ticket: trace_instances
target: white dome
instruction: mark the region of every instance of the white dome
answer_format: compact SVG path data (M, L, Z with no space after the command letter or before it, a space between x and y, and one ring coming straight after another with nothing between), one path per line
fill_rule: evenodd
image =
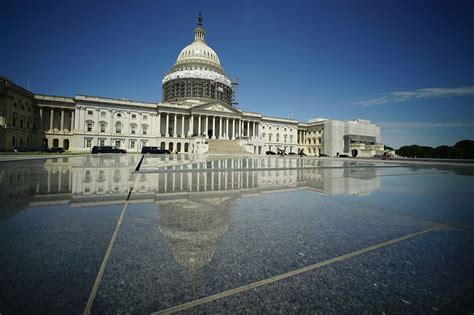
M180 53L176 61L176 64L185 63L191 63L200 60L210 62L214 64L220 68L220 61L217 55L213 49L208 46L205 42L199 41L195 41L184 48Z

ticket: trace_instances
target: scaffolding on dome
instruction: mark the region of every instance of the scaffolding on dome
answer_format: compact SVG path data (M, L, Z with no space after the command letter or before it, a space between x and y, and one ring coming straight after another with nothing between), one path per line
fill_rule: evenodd
M240 78L235 78L231 80L232 90L232 105L235 107L239 104L238 99L238 98L239 79Z
M213 81L205 79L189 78L179 78L163 83L163 101L167 102L170 101L180 101L189 99L219 100L232 106L233 93L232 88L217 81Z

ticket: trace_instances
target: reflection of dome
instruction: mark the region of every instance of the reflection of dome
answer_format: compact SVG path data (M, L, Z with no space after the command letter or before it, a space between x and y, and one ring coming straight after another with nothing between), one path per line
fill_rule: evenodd
M180 101L188 99L219 100L224 102L230 105L232 101L232 84L225 74L221 66L219 58L213 49L208 46L204 39L205 31L202 25L202 19L199 14L198 27L194 30L195 36L194 42L184 48L180 53L174 65L171 70L162 80L163 86L163 101Z
M196 201L188 200L177 202L160 204L161 213L159 230L167 237L170 243L176 262L192 273L198 270L210 262L213 256L219 240L223 236L227 230L230 218L230 209L226 200L218 204L212 203L205 199Z

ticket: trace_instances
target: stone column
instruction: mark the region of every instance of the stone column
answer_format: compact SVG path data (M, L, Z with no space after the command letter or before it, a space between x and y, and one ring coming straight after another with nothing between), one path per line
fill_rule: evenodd
M54 114L54 110L55 109L51 108L50 113L50 129L49 127L50 132L53 132L53 128Z
M193 126L194 122L194 118L192 114L190 116L189 122L189 126L188 135L190 138L193 134L194 124Z
M253 133L252 137L255 138L256 136L256 123L255 120L252 124L253 126L252 133Z
M180 137L184 138L185 136L184 125L185 127L185 117L183 114L181 117L181 130Z
M108 130L110 135L114 134L113 133L114 125L114 121L113 110L109 110L108 112L109 116L109 122L108 127L109 125ZM111 138L109 141L111 142Z
M230 139L229 130L229 118L226 118L226 139Z
M61 132L64 132L64 109L61 109L60 124L60 128Z
M43 130L44 126L43 114L43 110L44 109L40 108L40 113L39 111L40 115L40 130Z
M201 116L199 113L198 118L198 135L200 136L202 135L201 124Z
M161 113L158 113L157 128L157 133L158 137L161 137Z
M219 139L223 138L222 137L222 133L223 135L222 130L222 117L219 117Z
M236 138L235 135L235 118L233 118L232 123L232 139L234 140Z
M177 114L174 114L174 118L173 133L173 137L177 137Z
M207 139L208 137L208 129L209 131L208 126L208 118L209 118L206 114L205 129L205 133L204 133L206 137Z
M169 137L169 113L166 113L166 119L165 117L166 122L165 127L166 128L165 131L165 137Z
M215 116L213 116L212 119L213 119L212 124L212 139L216 139L215 123Z
M71 113L70 131L74 131L75 129L75 113L74 109Z

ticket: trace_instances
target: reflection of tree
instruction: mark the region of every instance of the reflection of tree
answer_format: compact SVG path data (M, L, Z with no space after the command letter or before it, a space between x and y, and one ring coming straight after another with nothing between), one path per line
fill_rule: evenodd
M208 197L210 198L187 199L159 202L161 211L159 227L160 231L166 236L170 243L175 260L192 275L200 269L211 261L219 241L227 231L230 219L230 204L236 197Z

